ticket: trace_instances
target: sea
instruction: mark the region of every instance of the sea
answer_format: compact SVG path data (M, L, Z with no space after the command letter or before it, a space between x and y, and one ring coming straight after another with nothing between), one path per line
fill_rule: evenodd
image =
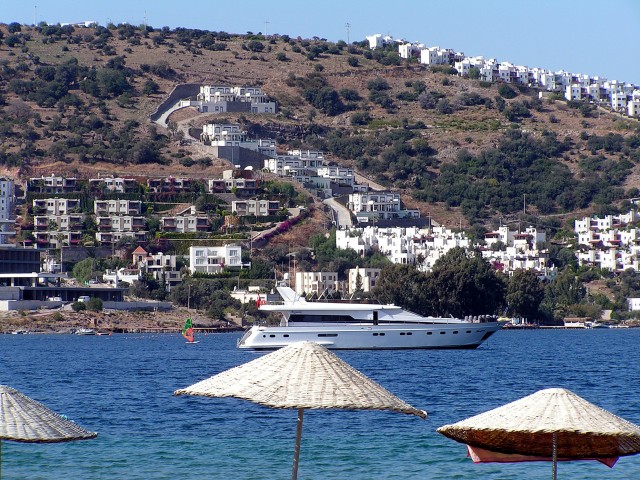
M189 345L177 334L118 334L111 336L42 335L0 335L0 384L7 384L99 435L96 439L57 444L31 444L2 441L2 475L4 479L236 479L270 480L291 478L297 411L275 410L238 399L223 399L172 395L174 391L265 354L236 349L239 333L199 335L199 344ZM640 329L550 330L500 331L475 350L339 351L338 356L413 406L428 411L428 419L390 412L311 410L305 412L298 478L302 480L439 479L549 479L552 471L551 463L474 464L467 456L466 447L435 432L437 428L502 405L547 387L563 387L634 423L640 424ZM558 479L640 479L640 455L621 458L612 469L595 461L561 462L558 467Z

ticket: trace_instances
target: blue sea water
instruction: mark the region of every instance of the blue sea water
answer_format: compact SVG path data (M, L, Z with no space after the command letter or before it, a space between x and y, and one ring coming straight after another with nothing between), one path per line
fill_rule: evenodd
M262 355L236 349L237 334L200 335L201 344L187 346L179 335L127 335L104 337L61 335L0 335L0 383L15 388L100 435L93 440L56 444L2 443L2 474L4 479L290 479L296 424L296 410L274 410L241 400L175 396L171 392ZM412 405L430 412L427 420L395 413L327 410L306 410L299 470L300 480L323 479L549 479L552 471L549 463L475 464L466 456L466 447L436 433L436 428L494 408L544 388L562 386L634 423L640 423L640 330L609 330L563 331L500 331L478 350L350 351L336 352L340 357ZM640 479L640 456L622 457L612 470L597 462L563 462L558 467L559 479Z

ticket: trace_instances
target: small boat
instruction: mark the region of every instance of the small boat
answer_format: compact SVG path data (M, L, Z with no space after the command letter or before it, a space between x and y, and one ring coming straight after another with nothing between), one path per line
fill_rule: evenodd
M111 336L112 334L112 332L97 331L96 334L98 336Z
M78 335L94 335L96 334L95 330L88 328L81 328L75 331L75 333Z
M29 334L30 333L29 330L20 329L10 332L15 335Z
M194 334L194 332L191 318L187 318L184 326L181 333L183 337L187 340L186 344L194 344L199 343L199 341L195 341Z

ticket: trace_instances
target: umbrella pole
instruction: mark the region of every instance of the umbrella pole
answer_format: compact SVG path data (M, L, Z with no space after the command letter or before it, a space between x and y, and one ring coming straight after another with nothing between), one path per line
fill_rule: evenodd
M304 414L304 409L299 407L298 412L297 426L296 435L296 441L294 453L293 469L292 474L292 480L297 480L298 467L302 430Z
M552 450L552 478L553 480L557 480L557 433L553 431Z

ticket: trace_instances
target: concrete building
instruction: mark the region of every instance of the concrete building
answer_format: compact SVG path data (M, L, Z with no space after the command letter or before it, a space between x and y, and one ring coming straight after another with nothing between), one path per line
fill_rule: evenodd
M12 180L8 178L0 177L0 246L9 244L9 240L15 236L15 186Z
M232 201L232 212L236 213L239 216L265 216L277 214L280 209L280 202L262 199L248 199L246 200L242 200Z
M295 291L300 295L314 295L319 298L324 296L331 295L340 289L340 285L337 272L295 272Z
M242 250L240 246L236 245L226 245L222 246L191 246L189 250L190 270L192 274L198 272L212 274L219 273L228 267L235 267L242 268Z
M227 85L202 85L196 99L185 99L180 101L180 107L189 106L196 107L200 113L215 113L236 112L259 113L277 113L277 104L269 99L268 95L261 91L260 87L233 86Z
M373 191L371 192L359 192L350 194L348 198L347 207L357 218L359 222L373 223L378 220L382 219L407 218L420 218L420 212L417 210L406 210L402 208L400 194L395 192L387 192Z
M375 287L380 275L381 269L377 268L363 268L358 267L348 270L347 292L351 295L357 292L358 286L359 282L361 291L366 293L370 292L373 287Z

